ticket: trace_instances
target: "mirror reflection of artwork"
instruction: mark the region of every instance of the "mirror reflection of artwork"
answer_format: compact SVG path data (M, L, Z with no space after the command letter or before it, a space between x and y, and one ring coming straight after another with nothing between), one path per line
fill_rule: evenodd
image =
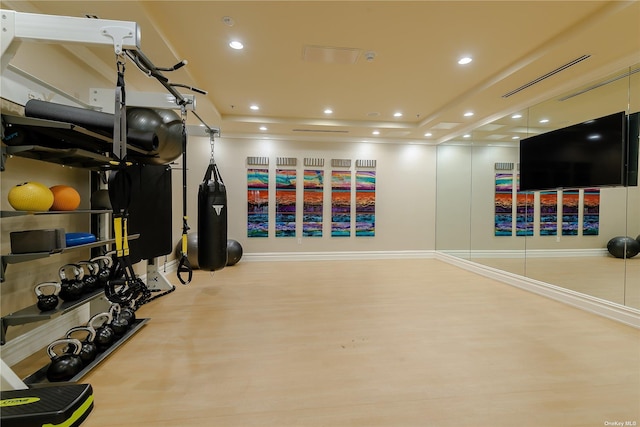
M578 235L579 207L579 190L564 190L562 193L562 236L573 236Z
M496 173L495 180L495 236L512 236L513 228L512 222L513 218L512 208L513 202L513 175L508 173Z
M583 235L597 236L599 233L599 218L600 196L600 189L584 189L583 208Z
M556 236L558 228L558 196L557 191L542 191L540 194L540 236Z

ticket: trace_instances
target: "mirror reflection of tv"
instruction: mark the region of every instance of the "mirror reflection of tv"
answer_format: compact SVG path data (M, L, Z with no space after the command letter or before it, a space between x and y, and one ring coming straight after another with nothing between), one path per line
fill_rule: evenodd
M567 188L572 189L597 187L628 186L637 185L638 156L638 113L633 114L629 117L623 112L616 113L560 129L526 138L520 141L520 191L530 191Z

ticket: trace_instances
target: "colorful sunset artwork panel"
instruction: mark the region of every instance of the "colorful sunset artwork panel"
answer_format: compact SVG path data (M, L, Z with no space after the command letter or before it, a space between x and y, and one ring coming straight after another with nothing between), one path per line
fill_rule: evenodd
M356 171L356 204L355 208L356 222L356 227L355 236L375 236L375 192L376 176L375 171Z
M275 220L275 237L295 237L296 231L296 170L283 170L276 170Z
M322 237L323 233L323 206L324 172L321 170L304 170L303 214L303 219L302 234L306 237Z
M533 223L534 209L534 194L530 192L517 192L516 219L516 236L533 236L533 229L534 221Z
M332 216L331 229L331 237L349 237L351 232L351 171L332 171L331 182L332 189L331 200L331 212Z
M248 169L247 172L247 228L247 237L268 237L268 201L269 197L268 184L268 169Z
M578 235L579 209L579 190L564 190L562 194L562 235L565 236Z
M512 174L497 173L495 177L495 198L494 202L495 206L495 236L512 236L513 228L512 222L513 218L512 208L513 200L513 178Z
M588 235L595 236L599 235L599 216L600 194L600 190L596 188L596 189L584 189L583 208L583 235L586 236Z
M557 191L540 191L540 236L553 236L557 235L558 221L558 196Z

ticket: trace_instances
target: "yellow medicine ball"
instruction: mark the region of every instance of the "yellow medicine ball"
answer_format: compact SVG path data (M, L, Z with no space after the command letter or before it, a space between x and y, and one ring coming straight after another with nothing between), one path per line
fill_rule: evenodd
M15 209L21 211L48 211L52 205L54 200L54 196L51 190L46 186L38 182L26 182L17 185L10 190L8 196L8 203Z

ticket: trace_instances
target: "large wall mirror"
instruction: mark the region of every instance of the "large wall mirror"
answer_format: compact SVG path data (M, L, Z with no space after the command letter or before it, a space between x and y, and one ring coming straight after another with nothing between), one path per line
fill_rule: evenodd
M608 301L640 309L640 254L628 259L615 258L607 252L607 242L617 236L640 237L640 186L609 187L524 193L518 191L519 169L519 146L522 139L621 111L628 114L640 112L640 65L634 65L549 100L480 127L468 135L438 146L437 219L436 249L440 251L485 265L548 283Z

